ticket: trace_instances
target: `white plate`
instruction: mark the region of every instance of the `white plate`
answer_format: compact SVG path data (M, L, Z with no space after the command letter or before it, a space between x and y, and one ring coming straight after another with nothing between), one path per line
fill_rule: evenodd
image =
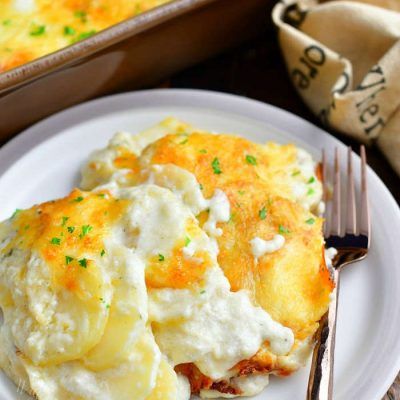
M15 208L28 207L35 203L65 195L79 182L79 168L92 150L104 146L116 130L123 130L135 133L156 123L168 116L178 117L201 128L222 132L237 133L256 141L275 140L279 142L294 142L306 148L317 158L322 147L329 148L337 146L343 150L345 145L313 125L287 112L262 103L235 96L202 91L184 90L154 90L117 95L96 100L64 111L35 125L11 141L0 150L0 220L9 216ZM343 274L339 310L335 371L335 400L380 400L400 369L400 314L398 310L400 299L400 267L399 258L400 210L388 190L373 171L369 170L369 184L371 197L373 226L372 249L366 260L345 270ZM272 378L270 385L257 399L282 400L304 400L309 370L305 368L287 379ZM17 393L15 386L3 374L0 378L0 399L5 400L28 398Z

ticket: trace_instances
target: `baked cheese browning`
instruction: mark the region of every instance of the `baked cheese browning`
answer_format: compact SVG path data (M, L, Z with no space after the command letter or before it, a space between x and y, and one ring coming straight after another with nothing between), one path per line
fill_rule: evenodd
M218 240L220 251L218 259L221 267L231 283L233 290L246 289L252 293L257 302L276 320L292 329L297 339L303 339L314 332L329 303L329 295L333 287L322 253L323 241L321 233L322 219L314 216L295 203L280 197L266 196L263 186L259 184L246 184L240 182L230 185L225 190L232 207L230 222L223 225L223 234ZM284 236L284 245L280 249L264 255L257 259L252 252L251 240L256 237L271 240L277 235Z
M15 247L36 250L51 267L53 275L52 279L55 284L76 293L79 297L90 297L95 298L96 288L96 283L89 287L91 279L86 280L85 276L95 277L98 272L95 264L96 260L104 256L105 252L103 240L110 232L111 227L123 214L127 205L127 201L113 198L108 192L86 193L74 189L66 198L42 204L27 210L18 211L13 218L13 222L17 235L2 252L11 252Z
M309 155L291 144L281 145L270 143L263 145L257 144L236 136L220 134L198 133L194 132L189 135L174 134L168 135L156 141L145 150L140 159L141 166L145 167L149 164L165 164L172 163L193 173L201 185L208 183L204 187L204 197L211 197L215 188L223 188L225 184L243 179L248 182L263 182L269 194L284 197L300 203L306 208L316 211L321 195L321 186L316 176L316 169Z
M184 252L185 245L181 242L173 251L171 256L167 257L162 254L157 255L152 258L146 268L146 284L149 289L155 289L168 288L177 289L190 288L203 283L206 270L214 264L207 252L202 251L198 251L191 257L187 257Z
M131 17L132 17L171 0L63 0L55 3L50 0L5 0L0 3L0 72L16 67L89 37L100 31Z

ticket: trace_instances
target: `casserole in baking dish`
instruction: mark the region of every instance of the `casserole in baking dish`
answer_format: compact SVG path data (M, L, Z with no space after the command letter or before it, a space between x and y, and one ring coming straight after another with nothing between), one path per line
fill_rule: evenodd
M46 0L5 0L0 3L0 72L8 70L87 38L102 30L157 6L166 3L172 0L60 0L56 1Z

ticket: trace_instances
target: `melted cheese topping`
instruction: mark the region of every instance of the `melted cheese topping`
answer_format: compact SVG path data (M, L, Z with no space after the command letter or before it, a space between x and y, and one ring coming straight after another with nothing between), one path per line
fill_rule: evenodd
M82 1L72 0L63 0L56 3L49 0L5 0L0 3L0 72L13 68L55 51L91 36L97 32L167 2L171 0L120 0L115 1L109 0L86 0Z

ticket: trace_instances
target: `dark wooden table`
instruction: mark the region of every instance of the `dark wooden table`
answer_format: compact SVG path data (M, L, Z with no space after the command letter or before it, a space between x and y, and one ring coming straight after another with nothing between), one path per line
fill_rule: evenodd
M191 88L212 90L236 94L259 100L285 109L304 118L317 125L322 127L320 123L302 102L289 81L285 68L276 40L275 33L271 30L264 35L254 40L224 54L180 73L170 79L165 85L177 88ZM400 179L377 148L372 147L367 150L369 164L378 174L390 190L399 204L400 202ZM383 400L400 400L400 374L385 396ZM330 132L339 139L356 150L358 149L358 143L346 137L335 132ZM362 399L366 400L376 400L374 399Z

